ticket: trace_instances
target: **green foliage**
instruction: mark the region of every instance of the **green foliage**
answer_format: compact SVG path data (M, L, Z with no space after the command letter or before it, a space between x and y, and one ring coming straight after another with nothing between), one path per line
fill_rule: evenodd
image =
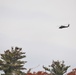
M67 69L71 66L65 66L64 61L60 62L61 61L54 61L51 63L53 64L48 66L52 68L48 68L43 66L43 68L47 71L48 71L53 75L62 75L67 72Z
M27 57L24 55L26 53L22 52L21 53L22 48L15 47L15 50L12 46L11 50L8 50L4 51L4 54L0 54L1 55L0 64L0 70L4 71L5 74L3 75L13 75L13 72L15 74L22 75L23 72L20 70L23 70L27 68L23 68L23 67L26 62L27 61L21 61L20 59Z

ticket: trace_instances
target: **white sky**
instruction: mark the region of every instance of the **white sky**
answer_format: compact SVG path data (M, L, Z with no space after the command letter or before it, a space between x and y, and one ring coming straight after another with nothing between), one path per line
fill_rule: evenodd
M76 33L75 35L76 29L76 0L0 0L0 51L1 51L0 53L4 52L4 50L10 49L13 45L13 47L17 46L23 48L23 51L27 53L26 54L27 58L26 59L24 59L28 61L26 65L25 63L25 67L28 68L34 67L40 64L41 65L37 68L33 70L35 71L39 70L43 70L42 67L43 65L47 66L52 63L52 60L60 60L60 61L64 60L66 64L67 65L71 65L70 70L70 71L74 68L76 67L76 61L75 57L76 51ZM58 27L61 25L67 25L69 22L70 26L70 27L66 29L59 30Z

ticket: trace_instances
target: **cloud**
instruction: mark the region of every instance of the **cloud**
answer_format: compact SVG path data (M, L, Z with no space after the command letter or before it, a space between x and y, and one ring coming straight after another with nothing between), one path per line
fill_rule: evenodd
M68 1L64 0L65 1L57 0L52 1L50 0L37 0L39 1L33 0L15 0L9 1L11 0L4 0L0 1L0 42L1 40L0 45L1 43L0 47L2 52L7 49L11 47L12 46L18 46L23 48L23 52L24 50L27 54L27 60L29 63L27 64L32 66L37 65L41 63L41 65L44 64L49 65L53 59L58 60L63 60L69 64L73 65L74 67L76 62L74 58L75 56L76 42L75 37L76 39L75 31L76 33L76 22L75 24L76 16L76 12L75 6L76 4L74 0L71 1L67 0ZM61 25L67 24L69 23L71 24L69 28L68 29L64 29L60 30L57 28ZM34 64L32 64L33 62Z

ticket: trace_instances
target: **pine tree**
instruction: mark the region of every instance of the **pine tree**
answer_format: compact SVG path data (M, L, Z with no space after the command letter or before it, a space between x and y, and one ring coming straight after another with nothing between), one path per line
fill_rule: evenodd
M23 55L26 53L22 52L21 53L22 48L15 47L14 49L12 46L11 50L8 50L4 51L4 54L0 54L1 55L0 64L0 70L4 71L5 74L2 75L23 75L22 69L23 70L27 68L23 68L24 64L28 61L22 61L21 59L26 57L26 55Z
M53 64L48 66L52 68L48 68L43 66L43 67L45 70L50 72L50 74L55 75L62 75L67 72L67 69L71 66L65 66L64 61L60 62L61 61L54 61L51 63Z

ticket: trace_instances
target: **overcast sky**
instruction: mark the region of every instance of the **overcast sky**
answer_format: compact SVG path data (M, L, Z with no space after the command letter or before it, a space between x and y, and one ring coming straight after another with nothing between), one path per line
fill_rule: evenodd
M33 71L42 70L43 70L42 66L44 65L47 66L52 63L52 60L60 60L60 61L64 60L66 65L71 65L70 70L68 71L70 71L74 68L76 68L76 58L75 60L76 52L76 0L0 0L0 53L2 53L5 51L3 50L11 49L12 45L13 47L17 46L22 48L25 53L26 51L26 56L27 56L25 60L27 60L27 64L25 64L25 67L28 69L34 67L38 65L41 65L37 68L33 69ZM66 25L70 24L70 26L69 28L61 29L61 30L57 28L61 25Z

